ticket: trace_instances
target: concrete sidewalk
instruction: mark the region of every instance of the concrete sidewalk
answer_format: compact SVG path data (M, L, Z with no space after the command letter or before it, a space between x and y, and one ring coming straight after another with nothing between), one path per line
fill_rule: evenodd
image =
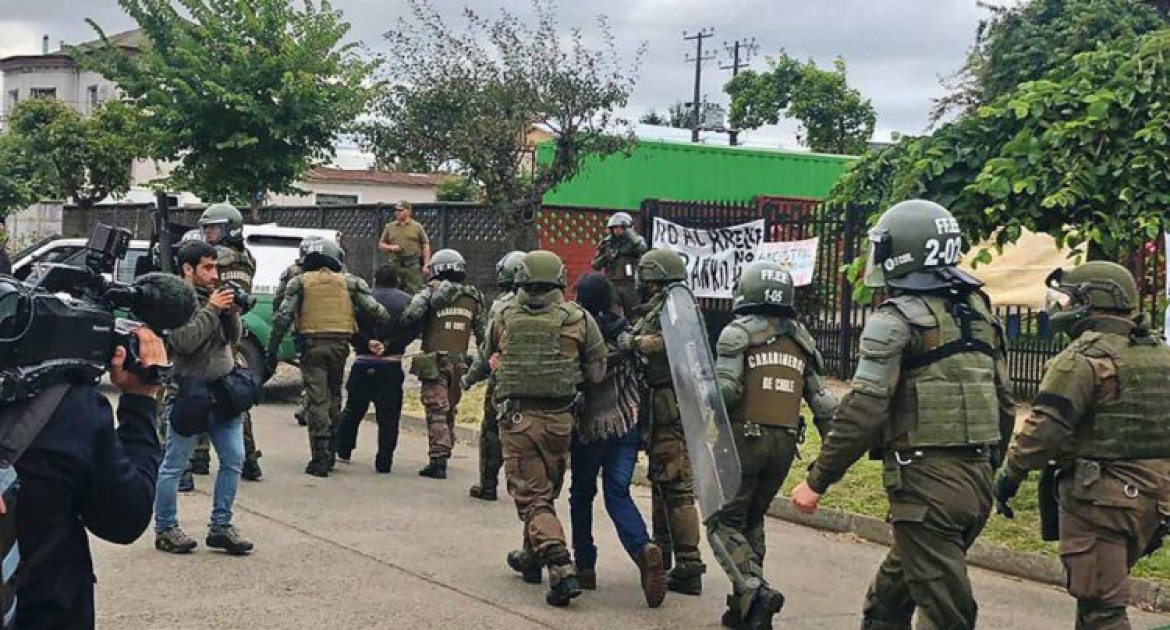
M604 627L717 628L729 586L705 547L709 568L703 597L670 596L658 611L645 608L634 566L624 555L598 499L594 526L600 552L598 592L587 592L566 611L544 605L544 587L528 586L506 568L503 555L520 543L520 524L509 501L487 504L468 498L466 489L478 477L475 451L460 443L447 481L424 480L415 474L426 462L424 437L404 431L391 475L375 475L372 466L375 426L364 422L355 461L326 480L302 474L308 451L306 432L292 421L292 405L265 405L254 412L256 432L264 454L265 481L242 484L236 506L236 524L258 547L251 557L235 558L201 547L186 557L155 552L151 531L128 549L94 541L99 626L123 628L250 628L354 627L367 628L600 628ZM857 628L864 590L886 550L879 546L769 519L768 575L789 598L776 626L792 628ZM1057 589L976 569L971 574L981 608L981 628L1071 628L1075 602ZM198 492L180 498L180 515L186 531L202 543L210 507L211 477L197 477ZM1151 628L1170 623L1170 616L1132 611L1134 628ZM644 514L649 515L648 491L633 489ZM557 505L568 522L564 499Z

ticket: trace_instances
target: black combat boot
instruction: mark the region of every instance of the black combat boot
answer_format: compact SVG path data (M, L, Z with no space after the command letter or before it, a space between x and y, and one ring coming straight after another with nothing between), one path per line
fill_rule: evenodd
M310 441L312 457L305 470L306 474L324 478L329 476L329 450L330 446L328 437L310 437Z
M482 483L471 486L469 490L469 495L473 498L479 499L485 501L498 501L498 492L496 486L489 485L481 482Z
M241 472L241 479L248 481L260 481L263 473L258 463L258 459L263 455L260 451L254 451L250 457L246 457L243 464Z
M680 564L671 571L667 583L667 590L681 594L699 596L702 592L702 576L705 572L706 566L701 563L692 563Z
M525 582L531 584L542 584L542 568L539 562L531 551L527 550L515 550L508 553L506 559L508 565L511 569L520 574Z
M196 450L190 460L189 469L191 473L199 475L210 475L210 455L209 451L204 451Z
M386 474L390 473L392 467L393 459L392 455L386 455L382 453L378 453L375 458L375 462L374 466L377 473Z
M737 593L731 593L726 598L727 611L726 609L721 618L721 625L728 628L738 628L742 618L741 608L740 603L741 595Z
M178 491L186 493L194 491L195 487L193 476L191 470L185 470L180 477L178 485Z
M546 595L546 603L555 607L563 607L568 606L571 600L579 596L582 591L568 549L558 544L546 552L550 589Z
M735 627L745 630L772 630L772 618L781 610L785 602L785 597L778 591L772 589L765 585L757 589L754 595L749 608L741 624Z
M447 479L447 463L446 459L436 458L432 458L428 466L418 472L420 476L436 479Z
M581 589L586 590L597 590L597 579L596 570L591 568L587 569L578 568L576 572L578 583Z

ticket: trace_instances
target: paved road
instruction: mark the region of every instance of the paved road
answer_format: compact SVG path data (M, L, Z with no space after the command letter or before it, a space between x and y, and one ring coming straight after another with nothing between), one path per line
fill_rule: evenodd
M471 446L459 445L446 482L421 479L415 473L426 462L423 436L404 433L392 475L375 475L372 469L374 426L366 422L353 463L326 480L302 474L308 448L304 431L291 420L292 405L264 405L255 415L266 477L262 483L243 483L236 505L236 523L258 546L253 556L238 559L201 547L188 557L155 552L150 532L129 549L95 541L99 627L124 628L299 628L322 627L385 628L716 628L727 586L712 560L705 594L698 598L671 595L659 610L645 609L633 564L623 557L611 526L598 505L599 591L584 594L567 611L546 607L542 588L526 585L503 565L504 554L520 542L520 526L509 502L486 504L467 498L466 489L475 479L476 459ZM768 573L790 599L776 626L790 628L857 628L864 589L884 553L883 547L770 520ZM1072 627L1073 601L1056 589L974 569L973 576L984 628L1049 628ZM187 531L202 542L209 510L210 477L196 477L200 492L180 498L180 515ZM1135 628L1148 628L1170 623L1170 617L1134 612ZM648 492L637 487L639 505L648 513Z

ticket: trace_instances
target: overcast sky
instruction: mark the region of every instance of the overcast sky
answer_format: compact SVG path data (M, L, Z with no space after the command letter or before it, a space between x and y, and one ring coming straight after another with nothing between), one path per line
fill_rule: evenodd
M690 100L693 87L693 64L684 64L684 56L693 50L693 42L683 42L682 33L712 26L716 36L704 42L719 49L719 65L730 62L722 42L755 37L761 53L750 66L759 70L766 67L765 57L782 48L794 56L813 59L826 68L837 55L847 60L851 83L873 101L877 111L876 139L888 139L891 130L915 134L925 129L932 99L941 93L939 79L957 69L974 37L976 25L987 13L972 0L597 0L572 2L559 2L561 24L592 29L594 15L608 15L619 43L628 58L641 40L650 44L627 115L636 116L653 107L660 111L677 100ZM62 39L70 44L94 38L84 19L92 18L111 34L135 26L120 10L115 0L0 0L0 56L40 53L42 35L49 35L54 50ZM332 0L353 25L352 36L376 51L383 49L381 34L406 10L402 0ZM709 61L704 68L703 91L711 100L726 103L721 87L731 74ZM433 0L442 13L453 16L465 5L489 12L504 4L499 0ZM789 126L763 134L787 146L794 146ZM506 3L519 13L528 13L528 2L513 0Z

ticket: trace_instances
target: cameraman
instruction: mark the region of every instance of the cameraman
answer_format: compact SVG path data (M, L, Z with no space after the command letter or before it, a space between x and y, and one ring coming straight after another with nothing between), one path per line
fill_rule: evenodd
M235 366L233 346L241 340L242 326L238 306L234 304L234 291L230 288L219 288L218 254L215 248L202 241L191 241L178 250L178 263L184 281L196 289L203 304L185 325L170 331L169 339L174 355L172 382L168 389L163 417L170 423L155 501L155 549L171 553L189 553L198 544L180 529L177 514L177 497L179 478L187 467L200 433L207 432L219 458L219 468L214 485L211 518L206 544L234 555L247 554L254 547L231 525L232 509L239 482L244 458L243 415L226 416L208 406L200 408L193 402L195 392L231 372ZM175 423L179 414L200 416L201 428L182 436Z
M18 540L24 560L18 578L18 625L22 628L94 628L94 571L86 531L113 543L130 544L149 526L159 460L159 446L155 424L157 386L144 384L137 376L123 369L125 351L118 347L111 362L110 379L121 391L115 427L111 405L92 383L73 385L35 440L15 465L20 481L16 504ZM167 356L161 340L146 328L137 330L140 360L145 366L167 364Z

